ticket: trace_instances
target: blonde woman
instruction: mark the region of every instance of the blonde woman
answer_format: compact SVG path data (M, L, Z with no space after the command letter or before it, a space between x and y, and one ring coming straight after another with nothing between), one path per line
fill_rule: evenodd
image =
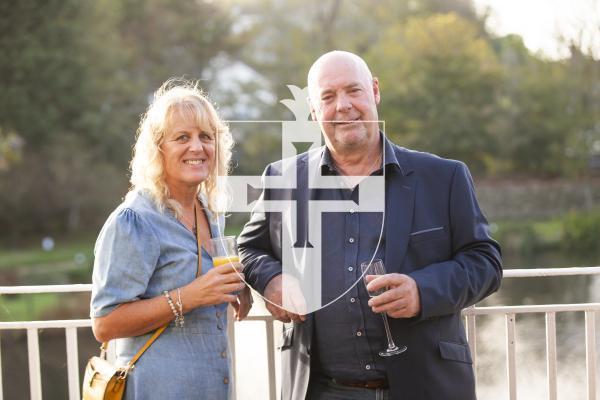
M203 275L197 275L198 257L196 230L202 242L223 234L224 219L214 211L225 196L215 178L228 172L233 142L228 128L219 118L215 109L193 82L169 80L159 89L141 121L131 163L131 189L124 201L109 217L101 231L96 244L91 309L94 335L99 342L117 339L117 363L124 366L148 339L154 330L168 323L168 327L143 355L129 374L125 395L125 399L227 399L231 386L226 332L227 303L234 305L238 319L245 318L251 306L249 292L242 281L244 277L228 264L214 268L209 254L201 248ZM234 268L242 270L241 263Z

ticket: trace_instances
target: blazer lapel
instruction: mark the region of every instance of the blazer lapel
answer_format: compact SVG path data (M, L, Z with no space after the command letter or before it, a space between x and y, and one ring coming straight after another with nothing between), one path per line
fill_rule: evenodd
M403 268L403 262L405 257L413 220L415 191L417 182L413 175L403 175L400 171L396 171L393 176L386 179L385 229L386 236L385 253L385 264L388 272L402 272Z

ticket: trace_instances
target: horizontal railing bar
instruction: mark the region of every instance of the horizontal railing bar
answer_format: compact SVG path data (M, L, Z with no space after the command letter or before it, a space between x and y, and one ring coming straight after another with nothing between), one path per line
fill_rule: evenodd
M55 328L82 327L91 327L91 319L74 319L72 320L59 320L37 321L20 321L0 322L0 330L17 329L26 329L31 328L42 329Z
M586 303L582 304L562 304L540 305L507 306L479 307L471 307L467 308L462 311L463 315L490 315L515 313L513 314L527 313L563 312L576 311L600 311L600 303Z
M527 277L562 276L577 275L591 275L600 274L600 266L592 267L579 267L557 268L540 268L518 269L504 269L503 274L504 278ZM43 285L21 286L0 286L0 294L15 294L38 293L84 292L89 292L93 289L91 284L69 284L67 285Z
M0 330L36 328L40 329L53 328L83 327L91 327L91 319L74 319L72 320L59 320L37 321L20 321L0 322ZM243 321L274 321L273 317L269 315L259 316L247 316Z
M247 316L242 322L247 321L267 321L274 320L274 317L270 315L255 315L251 316Z
M593 275L600 274L600 266L596 266L592 267L580 267L558 268L542 268L520 269L503 269L503 278L536 277L563 276L580 275Z
M0 294L21 294L44 293L53 293L76 292L90 292L92 289L92 284L70 284L66 285L44 285L22 286L0 286Z
M512 306L486 307L471 307L467 308L462 311L463 315L492 315L513 313L517 314L522 313L568 312L569 311L600 311L600 303L587 303L585 304L564 304L542 305ZM74 319L72 320L25 321L20 321L0 322L0 330L19 329L35 328L39 329L54 328L81 327L91 327L91 319ZM263 316L249 316L243 321L268 321L273 320L272 316L267 315Z

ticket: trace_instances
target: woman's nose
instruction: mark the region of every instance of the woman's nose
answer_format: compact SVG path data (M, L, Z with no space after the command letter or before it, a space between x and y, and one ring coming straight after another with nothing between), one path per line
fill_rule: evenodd
M203 144L200 138L193 138L191 141L189 150L193 152L202 152L203 150Z

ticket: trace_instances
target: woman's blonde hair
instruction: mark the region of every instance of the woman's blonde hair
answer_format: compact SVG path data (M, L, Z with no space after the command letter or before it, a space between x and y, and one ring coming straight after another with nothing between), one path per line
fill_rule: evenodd
M175 119L182 116L196 122L201 130L214 134L216 149L215 167L211 170L207 179L199 184L197 193L205 196L208 208L213 212L223 209L227 201L226 186L223 180L217 184L217 176L226 177L230 171L230 162L232 153L233 141L229 128L219 117L214 107L198 86L198 82L173 78L166 81L154 94L153 100L141 119L130 165L131 171L131 185L130 193L139 190L144 190L148 192L162 211L166 208L173 210L177 216L181 215L181 205L170 197L164 174L164 165L161 146Z

